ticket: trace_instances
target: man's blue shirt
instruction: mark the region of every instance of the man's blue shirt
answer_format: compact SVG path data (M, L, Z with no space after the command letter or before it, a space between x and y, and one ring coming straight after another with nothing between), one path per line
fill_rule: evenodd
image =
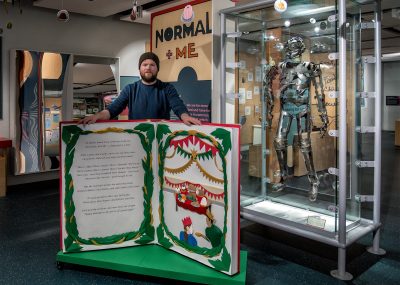
M128 119L170 119L170 111L172 109L179 119L182 113L189 113L186 107L173 86L169 83L167 83L157 80L155 84L149 85L144 84L140 81L128 85L122 90L120 94L107 108L112 118L118 116L127 106L129 110Z

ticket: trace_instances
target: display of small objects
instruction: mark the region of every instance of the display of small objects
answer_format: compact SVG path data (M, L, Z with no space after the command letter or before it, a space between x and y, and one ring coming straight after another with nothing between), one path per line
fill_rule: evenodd
M211 204L205 195L204 190L199 187L189 184L190 185L183 184L185 185L180 186L175 189L176 193L176 199L177 205L186 209L196 212L200 214L205 214L206 210Z

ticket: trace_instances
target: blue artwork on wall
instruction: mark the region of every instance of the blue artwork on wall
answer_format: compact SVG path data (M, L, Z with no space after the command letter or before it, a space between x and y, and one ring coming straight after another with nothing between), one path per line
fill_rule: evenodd
M16 174L34 173L48 170L57 169L59 165L57 154L45 155L44 151L45 137L44 127L49 123L45 121L44 94L48 91L56 91L61 97L63 86L64 76L66 72L67 63L70 57L69 55L61 54L62 65L60 74L55 79L47 79L42 77L42 67L44 52L38 52L22 50L18 50L16 54L18 78L18 90L17 123L16 154Z
M197 118L203 122L211 122L211 80L198 80L196 72L192 67L184 67L180 72L178 77L178 81L174 82L170 82L177 89L178 93L181 97L185 103L189 111L192 116ZM171 118L177 119L176 116L171 114Z

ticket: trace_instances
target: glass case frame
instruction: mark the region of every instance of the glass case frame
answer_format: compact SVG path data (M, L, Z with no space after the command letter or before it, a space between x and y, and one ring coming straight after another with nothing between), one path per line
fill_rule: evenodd
M255 187L260 194L249 198L241 194L241 215L247 219L334 246L338 248L338 269L331 272L334 277L344 280L349 280L353 277L346 270L346 248L366 234L373 232L373 246L367 250L375 254L384 254L383 250L379 248L380 226L380 174L381 124L380 119L381 93L382 87L379 79L381 75L381 53L380 42L381 36L380 1L375 1L375 20L373 26L375 30L375 76L376 88L374 93L375 107L375 127L360 126L359 110L362 99L370 94L362 91L362 62L366 60L361 57L360 47L352 48L351 44L360 40L363 24L360 17L356 17L361 5L356 0L352 5L342 0L333 8L329 10L334 18L335 25L335 50L329 52L329 56L336 61L335 86L334 90L328 90L329 97L334 98L336 103L335 118L345 118L338 121L337 125L329 131L329 135L335 139L336 155L335 165L329 168L328 173L337 177L331 212L326 214L314 204L291 203L287 200L281 201L270 194L271 178L266 175L268 168L266 160L272 149L267 146L268 130L268 120L265 81L261 89L260 102L262 111L260 115L261 140L261 149L258 153L261 158L260 185ZM263 78L270 62L266 57L268 23L279 20L272 11L274 2L266 0L237 6L220 11L221 19L221 111L221 122L227 122L227 102L235 102L235 122L243 125L246 121L246 117L240 109L240 101L244 95L239 84L246 82L239 70L247 67L240 60L241 41L258 29L242 30L241 21L253 22L253 27L258 25L262 36L258 46L251 51L261 54L261 59L257 59L262 68ZM374 131L374 161L365 161L357 146L363 133ZM372 167L374 175L373 195L366 195L361 191L356 191L359 187L358 183L364 167ZM373 219L364 218L359 207L364 202L373 202ZM349 19L346 12L352 12L354 16ZM354 76L350 83L347 76ZM246 188L242 186L242 193L246 193ZM325 223L331 224L328 231ZM347 112L353 115L349 119ZM321 228L321 220L325 221ZM348 175L349 170L353 175ZM247 159L245 154L242 158Z

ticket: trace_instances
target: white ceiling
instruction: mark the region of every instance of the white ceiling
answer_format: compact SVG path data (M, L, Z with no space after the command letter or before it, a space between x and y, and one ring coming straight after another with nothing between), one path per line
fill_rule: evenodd
M114 76L111 69L110 65L99 64L81 63L76 63L74 66L73 70L73 74L74 82L78 83L93 84L108 78L113 78ZM96 73L93 73L93 70L96 70ZM81 80L81 82L78 81Z
M33 5L38 7L57 10L64 9L68 10L69 12L101 17L114 17L123 21L132 22L129 15L133 5L133 0L34 0ZM382 47L383 53L400 52L400 0L382 0L382 8L383 12L382 23ZM138 0L138 5L144 7L143 13L143 17L135 20L134 23L150 24L151 17L151 13L166 9L171 7L190 2L189 0ZM365 44L363 48L366 54L372 53L371 44L372 46L373 31L364 30L362 39ZM371 21L373 17L374 4L367 4L363 6L363 21ZM392 14L393 9L399 9L398 17L394 17ZM254 1L248 0L238 0L239 5ZM370 0L356 0L347 2L351 3L357 1L361 3L370 2Z
M89 93L90 94L100 93L112 91L116 91L117 87L115 82L113 73L110 65L103 64L79 63L74 64L73 73L73 81L74 93L85 94Z
M71 13L75 13L99 17L112 17L123 21L132 22L129 15L133 5L133 0L33 0L33 5L39 8L52 9L56 11L62 9L66 9ZM384 54L389 53L400 53L400 0L382 0L382 50ZM143 17L135 20L134 23L150 24L151 17L151 13L166 9L171 7L190 2L190 0L138 0L138 5L144 6ZM369 54L373 53L373 30L363 30L362 35L362 40L363 54ZM373 17L374 5L368 4L363 6L363 21L371 21ZM238 6L253 1L249 0L239 0ZM105 75L98 77L104 79L108 78L109 73ZM369 0L354 0L360 2L372 2ZM83 83L89 84L93 83L91 79ZM97 83L102 80L95 79ZM396 15L396 9L399 9ZM347 1L350 3L355 1ZM101 88L105 88L103 85Z
M120 13L127 14L120 16L120 20L132 22L130 18L129 13L133 6L133 0L59 0L36 0L32 2L34 6L44 8L57 10L64 9L70 12L81 14L102 17L110 17ZM149 7L143 11L143 17L135 20L134 23L150 24L151 14L152 13L182 4L188 3L188 0L165 1L155 0L138 0L138 6Z
M177 1L172 1L168 3L158 5L158 6L143 11L143 16L142 18L138 18L134 21L135 23L150 24L151 22L151 13L157 12L166 9L179 5L184 4L190 2L187 0L181 0ZM128 15L120 17L120 20L131 22L130 15ZM139 1L137 2L142 5L141 3L143 2ZM162 1L157 1L160 2L164 2ZM148 1L151 2L153 1Z
M92 1L86 0L36 0L33 4L34 6L58 10L62 9L66 9L70 12L88 15L103 17L107 17L118 13L132 8L133 0L96 0ZM143 0L139 2L144 4L148 2L152 2L152 0Z
M71 13L75 13L99 17L113 17L123 21L132 22L129 15L133 5L133 0L63 0L37 0L32 2L35 7L47 9L53 9L55 12L61 9L64 9ZM114 91L116 90L116 86L113 73L109 64L97 64L89 63L84 59L77 59L78 62L74 64L73 73L73 85L75 94L93 94ZM151 18L151 13L159 11L182 4L188 3L188 0L168 1L142 0L138 0L137 4L148 8L143 11L143 17L135 19L134 23L150 24Z

